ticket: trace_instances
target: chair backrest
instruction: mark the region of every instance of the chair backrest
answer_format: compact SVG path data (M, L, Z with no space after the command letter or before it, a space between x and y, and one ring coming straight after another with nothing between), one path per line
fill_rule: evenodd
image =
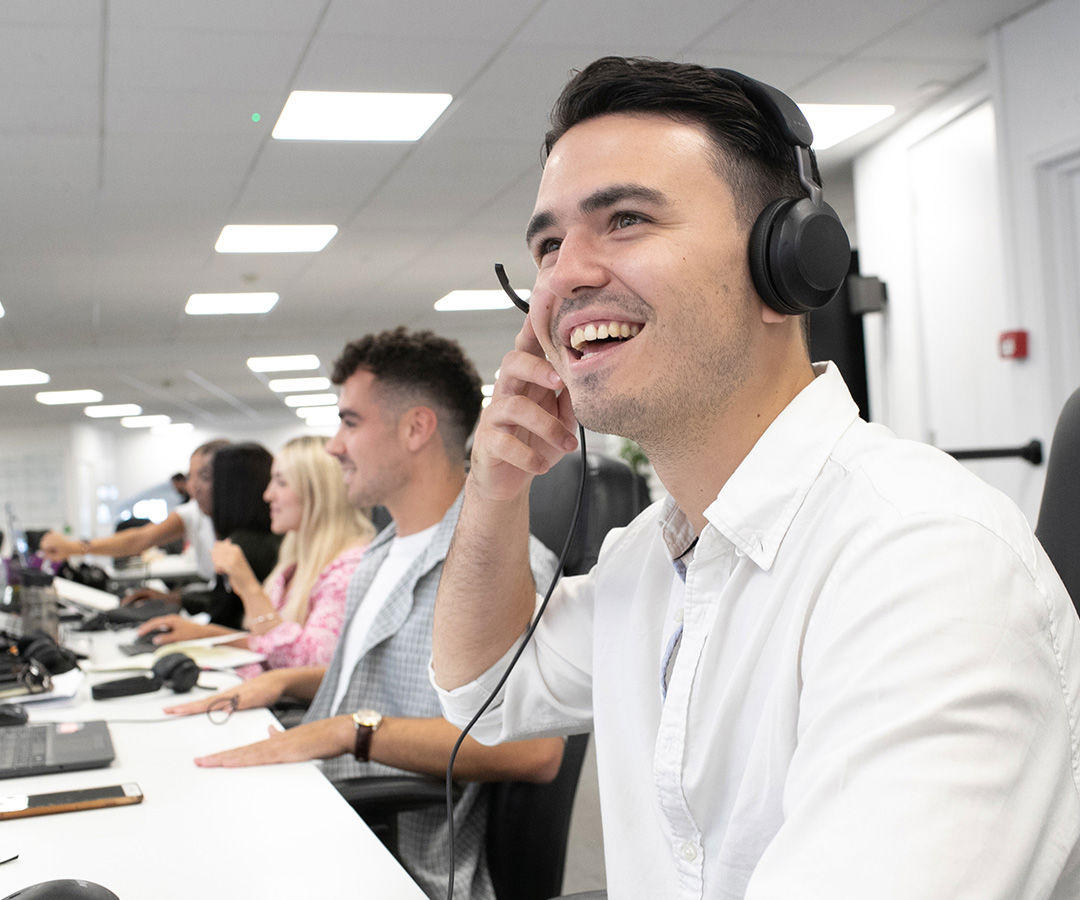
M596 562L603 539L612 528L627 524L649 504L648 490L642 477L635 474L628 464L621 460L590 452L587 456L588 475L581 513L564 567L565 574L580 574L588 571ZM579 452L567 455L548 472L534 479L530 492L530 531L557 555L561 552L570 525L581 473L581 460Z
M1067 400L1059 417L1050 448L1045 482L1038 519L1036 534L1054 565L1075 605L1080 613L1080 491L1080 388Z
M489 804L486 851L489 871L498 900L548 900L561 892L565 863L571 812L589 736L582 734L570 736L567 741L560 770L554 781L547 784L520 782L502 782L492 785Z

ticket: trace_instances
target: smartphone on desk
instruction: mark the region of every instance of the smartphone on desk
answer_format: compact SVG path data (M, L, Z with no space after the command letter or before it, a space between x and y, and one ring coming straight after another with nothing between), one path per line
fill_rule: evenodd
M79 789L31 795L19 795L0 797L0 820L107 807L142 803L143 795L139 786L133 782L103 787Z

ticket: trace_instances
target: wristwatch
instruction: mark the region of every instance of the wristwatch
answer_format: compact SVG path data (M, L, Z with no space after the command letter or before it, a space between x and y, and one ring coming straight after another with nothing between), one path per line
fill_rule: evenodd
M369 761L372 736L382 723L383 715L372 709L360 709L353 713L352 717L355 727L355 738L354 755L357 760L363 762Z

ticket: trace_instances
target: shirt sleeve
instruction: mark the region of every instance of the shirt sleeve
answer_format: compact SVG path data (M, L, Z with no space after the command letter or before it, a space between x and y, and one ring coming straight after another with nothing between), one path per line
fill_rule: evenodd
M1059 580L1033 540L1017 550L976 522L916 519L854 537L829 573L806 631L800 668L801 687L795 749L783 791L783 822L762 856L747 889L746 900L782 897L950 900L1001 900L1048 895L1073 845L1078 824L1076 698L1064 668L1078 631Z
M506 682L470 734L482 743L489 744L540 736L565 735L591 730L591 660L593 583L591 576L562 577L557 585L538 627ZM439 688L429 667L429 676L448 720L460 726L468 722L495 688L522 643L523 634L496 664L472 682L448 692ZM546 590L548 584L538 577L536 584ZM537 608L542 598L537 594Z
M249 649L267 656L266 665L272 668L280 668L329 664L342 629L348 583L363 553L351 549L338 556L316 579L309 597L308 615L304 623L284 622L264 634L248 637ZM281 609L284 604L284 584L275 582L272 599L276 609Z

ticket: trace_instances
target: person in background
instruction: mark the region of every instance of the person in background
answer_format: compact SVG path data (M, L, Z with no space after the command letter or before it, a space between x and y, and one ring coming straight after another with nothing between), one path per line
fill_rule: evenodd
M182 503L188 502L191 498L187 490L187 477L184 473L178 472L171 476L170 483L173 488L176 492Z
M215 454L230 443L225 439L216 439L198 446L190 457L190 468L186 483L191 499L172 510L163 521L120 531L112 535L84 540L73 540L55 531L47 532L42 538L39 551L49 562L59 563L75 555L96 555L116 557L134 556L150 548L181 540L192 546L198 576L208 583L214 579L215 571L211 553L215 538L210 516L211 474ZM167 596L161 592L141 589L124 599L128 602L150 596Z
M197 714L228 698L239 709L272 705L284 696L312 701L302 724L260 742L195 759L199 766L245 766L319 759L328 779L365 775L400 775L402 770L441 777L459 732L443 718L427 675L435 593L461 506L467 440L482 406L481 381L458 344L428 332L409 332L402 328L351 341L335 364L332 379L339 387L340 428L326 449L340 462L350 503L357 508L384 505L394 520L370 544L349 585L345 627L330 665L271 670L217 696L166 708L172 714ZM470 739L461 744L454 775L466 783L456 803L456 881L471 900L489 900L494 895L483 854L489 795L480 782L502 780L549 781L559 772L563 741L549 738L485 747ZM398 815L398 850L403 865L431 898L445 897L449 863L446 819L442 808L409 811ZM555 556L533 537L524 556L533 578L549 581L556 565Z
M243 627L249 634L235 643L266 656L265 669L328 664L342 627L347 584L375 530L366 516L349 504L338 463L326 452L327 438L306 435L287 442L272 463L270 482L262 496L269 505L271 532L284 536L277 564L264 583L259 581L240 548L230 541L218 541L212 550L217 571L227 576L244 609ZM175 614L151 619L140 627L139 634L169 628L153 640L161 644L229 633L231 629L215 624L199 624ZM258 674L264 667L255 667L242 674Z
M269 506L263 495L270 478L273 457L262 445L252 442L227 445L215 454L212 463L210 495L205 501L209 507L217 542L211 550L212 560L216 549L219 557L224 551L217 549L221 544L240 550L257 582L265 580L277 563L281 538L271 531ZM212 623L234 629L241 629L244 616L244 604L232 588L227 575L214 562L216 578L209 591L202 593L186 592L182 598L184 609L190 613L207 612Z

